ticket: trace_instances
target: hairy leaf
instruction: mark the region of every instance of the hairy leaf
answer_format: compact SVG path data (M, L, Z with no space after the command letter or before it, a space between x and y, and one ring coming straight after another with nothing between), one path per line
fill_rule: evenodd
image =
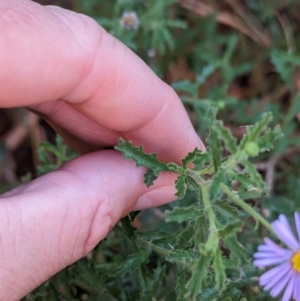
M257 170L255 166L248 161L244 161L243 164L247 170L249 174L251 180L260 191L261 194L263 194L267 192L267 188L266 184Z
M194 256L192 251L190 250L175 249L177 250L170 252L169 256L167 257L166 258L167 261L172 262L182 263L183 262L193 262Z
M207 239L208 233L208 223L203 213L197 219L195 224L194 231L195 232L194 237L194 245L197 246L202 243L205 243Z
M150 169L149 168L145 174L144 178L144 182L148 188L149 187L150 187L157 178L158 177L158 173L157 175L153 170Z
M187 207L176 207L171 211L166 210L165 213L165 220L168 222L176 221L180 223L188 220L195 219L201 214L203 210L196 209L194 205L191 206Z
M220 293L225 289L225 285L226 277L225 269L222 258L222 254L220 250L221 249L217 249L214 255L213 266L215 272L216 288Z
M175 195L180 199L182 199L185 195L187 186L186 183L187 183L186 176L183 174L182 174L176 179L175 184L177 191Z
M212 254L208 252L205 254L201 254L199 257L192 270L192 275L188 282L186 286L188 290L188 295L192 297L194 297L200 293L201 294L203 281L207 272L207 268L209 267L211 259L212 259Z
M213 287L210 287L203 289L202 293L199 295L198 300L201 301L214 301L219 296L219 292Z
M213 124L212 126L214 131L217 133L219 139L224 141L225 145L225 147L230 153L234 154L237 150L237 141L236 139L231 133L224 125L222 121L216 120Z
M245 148L246 144L247 143L251 142L255 142L258 137L265 131L269 123L272 119L272 114L269 112L263 114L261 120L253 125L254 126L248 126L247 128L247 132L243 137L240 143L239 148L240 150Z
M211 127L210 135L207 140L209 148L212 154L213 164L215 173L217 172L221 163L221 146L220 141L218 138L217 132L212 128Z
M220 168L213 178L211 184L209 188L210 198L211 201L215 200L218 196L220 192L220 190L219 188L221 183L227 182L226 181L226 173L224 169L222 168Z
M260 152L264 152L273 149L274 143L274 141L278 139L283 136L282 130L281 129L279 125L278 125L273 128L275 129L269 129L265 132L263 136L259 137L256 141L257 144L259 148Z
M152 298L156 295L158 290L161 286L163 278L165 275L166 267L164 264L162 267L160 263L159 263L156 269L153 270L153 274L148 278L147 277L147 282L146 289L142 290L141 289L140 295L141 299L147 301L153 300Z
M120 265L118 272L120 275L123 275L128 272L132 272L142 264L148 262L148 258L151 252L150 250L141 250L140 252L133 254L129 255L126 260L122 263Z
M186 280L185 271L181 265L177 265L177 284L175 289L177 293L177 301L186 301L185 297L186 291L185 284L186 286Z
M220 237L220 238L225 239L225 238L230 236L235 235L236 232L241 231L243 224L240 220L236 220L232 222L227 224L220 229L219 228L218 233Z
M237 207L230 205L227 201L223 200L218 200L213 203L213 205L214 209L220 213L223 216L228 219L238 218L244 215L241 210Z
M192 221L190 221L186 227L178 234L178 242L176 246L176 248L181 249L187 248L187 247L192 245L193 244L194 236L194 222Z
M244 263L248 261L247 260L245 254L246 254L245 249L238 241L236 237L236 235L228 237L225 240L225 244L228 249L229 249L231 253L230 257L233 258L237 259L240 263Z

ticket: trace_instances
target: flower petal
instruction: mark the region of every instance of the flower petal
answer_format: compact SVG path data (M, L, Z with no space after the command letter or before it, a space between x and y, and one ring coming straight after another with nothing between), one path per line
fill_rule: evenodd
M279 255L273 252L256 252L253 256L253 257L258 259L259 258L279 258L279 257L285 260L290 259L292 255L292 252L287 250L286 249L284 253Z
M289 282L287 286L283 296L282 301L288 301L292 298L294 290L295 290L295 281L296 275L294 271Z
M294 215L295 223L298 236L298 240L300 244L300 214L297 212L295 212Z
M273 287L281 278L282 277L291 269L291 267L289 263L285 263L281 265L271 269L260 276L259 283L262 286L266 286L265 290L266 289L267 290Z
M289 225L285 216L284 215L280 215L280 218L272 223L272 227L274 231L281 241L285 243L289 248L295 252L299 249L299 244L296 239Z
M300 276L299 272L296 276L295 285L293 296L294 300L299 301L300 301Z
M268 267L268 266L280 264L288 260L282 257L274 257L272 258L264 258L258 259L253 262L253 265L257 267Z
M264 241L266 245L267 246L272 250L278 254L281 254L285 252L286 251L287 251L286 249L280 246L274 242L270 239L268 238L264 238Z
M292 270L291 270L283 276L280 280L281 281L278 281L277 285L274 286L270 293L270 294L272 297L276 297L281 293L284 288L288 283L294 271Z

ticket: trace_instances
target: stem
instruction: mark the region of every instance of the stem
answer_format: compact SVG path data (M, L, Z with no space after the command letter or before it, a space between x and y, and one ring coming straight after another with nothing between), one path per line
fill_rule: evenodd
M273 232L272 228L269 222L265 219L250 206L241 199L230 189L226 185L222 183L220 186L221 190L225 193L241 208L251 215L254 219L258 221L263 225L271 232Z
M216 232L217 229L215 221L215 216L209 200L207 188L208 187L202 186L201 189L203 201L204 207L206 212L207 212L209 220L210 226L210 232Z
M199 188L203 186L207 186L208 184L208 182L206 181L194 171L190 169L187 169L186 171L186 175L196 182L198 184Z

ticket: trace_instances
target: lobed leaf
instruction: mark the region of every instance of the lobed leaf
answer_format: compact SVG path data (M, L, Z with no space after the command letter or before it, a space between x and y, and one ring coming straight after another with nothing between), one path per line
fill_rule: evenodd
M245 148L247 142L256 142L257 138L265 131L269 123L272 119L272 113L270 112L268 112L263 114L261 120L257 122L252 126L248 126L247 128L247 132L243 137L240 143L239 148L240 150Z
M213 176L211 184L209 188L210 200L215 200L218 196L220 192L219 186L220 188L220 184L226 182L226 173L224 169L223 168L219 168L218 172Z
M218 170L220 165L221 165L221 146L220 141L218 138L217 132L212 128L210 130L210 135L207 140L208 145L212 155L213 164L215 173L217 173Z
M187 226L183 228L183 229L178 235L178 241L176 247L176 248L180 249L184 249L192 245L193 245L194 237L195 234L194 229L194 222L192 221L190 221Z
M220 250L221 249L217 249L214 255L213 266L215 273L216 289L221 293L225 288L226 277L225 268L223 263L222 254Z
M172 211L166 210L165 213L165 220L166 222L170 222L175 221L181 223L185 221L191 220L195 219L203 213L203 210L197 209L193 204L192 206L186 207L175 207Z
M187 180L185 174L181 174L176 180L175 182L175 186L177 191L175 195L180 199L181 199L185 196L187 185L186 186Z
M220 213L223 216L228 219L238 218L244 215L242 211L237 207L230 205L227 201L223 200L218 200L213 203L213 205L214 209Z
M226 246L230 251L231 252L230 257L233 258L237 259L240 263L244 263L247 262L246 255L246 251L244 247L239 243L236 237L236 235L228 237L225 240L225 244Z
M203 290L203 291L199 296L198 300L201 301L215 301L218 296L219 296L219 292L213 287L209 287L204 289Z
M172 262L180 263L185 262L193 262L194 255L192 251L190 250L177 249L174 251L170 252L169 256L167 257L166 258L167 261Z
M236 220L232 222L225 225L220 229L219 228L218 233L220 237L220 238L224 239L228 237L237 234L235 233L241 231L243 225L242 221L238 220Z
M208 252L205 254L201 254L199 257L192 270L192 275L187 284L186 287L188 290L188 296L194 297L200 293L201 294L203 281L206 275L208 267L210 266L210 262L212 258L212 254Z
M177 301L186 301L185 297L186 291L185 284L186 286L186 280L185 271L181 265L177 265L177 284L175 289L177 293Z
M274 141L283 136L283 134L280 126L278 125L273 128L275 129L269 129L265 132L263 136L258 138L256 142L259 148L260 152L263 152L268 151L273 148L274 144Z
M213 123L212 127L213 129L217 134L219 139L224 141L225 147L229 152L233 154L236 153L237 149L237 142L236 138L232 135L230 130L225 127L222 121L218 120L217 120Z
M152 170L156 174L160 173L159 172L168 170L168 165L160 161L157 157L155 153L149 154L145 153L144 150L143 146L141 146L135 147L132 143L131 141L127 141L122 138L118 138L118 145L114 147L116 148L114 149L121 151L123 155L124 158L133 160L136 162L136 166L138 167L142 166Z
M144 263L148 262L148 258L151 252L150 250L141 250L140 252L133 254L129 255L125 261L121 263L119 269L118 268L118 273L121 275L123 275L128 272L132 272L136 269L143 263Z
M263 194L267 192L267 188L266 184L263 179L259 172L258 172L256 168L253 164L248 161L244 161L242 164L244 165L249 174L251 180L254 184L259 191L260 189L260 193Z

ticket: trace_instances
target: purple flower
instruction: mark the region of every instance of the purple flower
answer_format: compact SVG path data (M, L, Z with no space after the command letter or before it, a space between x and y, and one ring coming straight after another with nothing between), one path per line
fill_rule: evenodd
M272 223L272 227L275 233L278 237L289 249L285 249L278 245L268 238L264 239L265 244L258 246L258 252L254 254L254 265L260 268L276 265L276 266L266 272L261 276L259 281L260 285L264 287L264 290L271 290L269 294L273 297L277 297L280 293L284 291L282 301L287 301L291 300L300 301L300 214L296 212L294 216L297 235L296 237L293 233L291 227L285 215L280 215L278 220L277 220Z

